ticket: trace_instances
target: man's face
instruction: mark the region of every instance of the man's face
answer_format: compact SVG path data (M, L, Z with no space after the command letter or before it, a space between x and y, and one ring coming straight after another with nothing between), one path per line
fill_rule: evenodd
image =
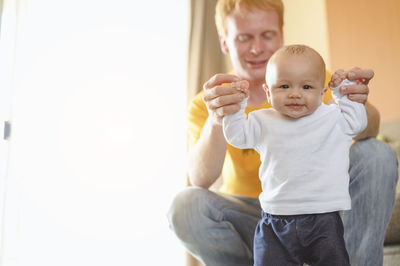
M226 22L227 35L220 37L221 45L223 52L230 55L235 74L244 79L257 82L264 82L266 65L273 53L283 45L283 35L279 26L278 12L274 11L254 10L250 11L244 8L239 11L235 11L227 17Z
M324 91L324 79L325 75L324 68L319 58L315 55L311 54L305 55L279 55L273 59L267 69L266 80L268 89L266 89L268 101L277 111L286 116L293 118L299 118L313 113L322 102Z

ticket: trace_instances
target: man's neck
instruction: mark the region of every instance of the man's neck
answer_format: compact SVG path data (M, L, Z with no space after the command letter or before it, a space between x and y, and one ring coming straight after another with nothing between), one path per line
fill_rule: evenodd
M250 86L249 87L250 93L247 105L251 107L256 107L261 105L267 100L266 95L266 94L263 88L263 83L265 82L261 81L263 82L250 82Z

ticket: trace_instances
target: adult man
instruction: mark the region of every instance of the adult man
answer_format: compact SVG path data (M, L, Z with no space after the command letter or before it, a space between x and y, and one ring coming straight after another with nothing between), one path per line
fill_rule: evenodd
M207 265L252 265L252 253L254 229L259 218L261 210L257 197L260 191L258 176L259 159L253 150L238 150L226 144L222 131L221 122L223 116L239 111L239 103L244 96L234 88L222 84L244 79L248 80L250 95L247 112L260 108L267 108L266 96L262 86L264 82L265 67L271 55L283 45L283 6L280 0L249 1L243 0L220 0L217 5L216 19L222 51L230 56L235 75L217 74L204 84L204 91L193 100L189 113L189 140L191 144L189 155L188 173L193 187L185 189L175 198L169 214L171 227L189 251ZM365 104L368 116L368 127L355 139L360 140L353 145L350 152L350 192L353 210L343 213L346 245L353 265L382 265L382 248L386 228L392 212L395 192L394 188L397 181L397 166L395 154L387 145L374 139L378 131L379 114L375 108L367 102L369 80L373 77L373 71L354 68L346 72L348 79L358 81L357 85L342 87L341 92L348 95L349 99ZM222 173L223 180L221 194L207 190Z

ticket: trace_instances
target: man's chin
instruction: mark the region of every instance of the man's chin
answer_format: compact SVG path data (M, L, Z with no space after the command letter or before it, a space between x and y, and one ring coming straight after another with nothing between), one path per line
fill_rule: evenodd
M235 73L238 75L242 78L251 81L257 81L264 82L265 78L265 69L252 69L249 71L240 71L240 73Z

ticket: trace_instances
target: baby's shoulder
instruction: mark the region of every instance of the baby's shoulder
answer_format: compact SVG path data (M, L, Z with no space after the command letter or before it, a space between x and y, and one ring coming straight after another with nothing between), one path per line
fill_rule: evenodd
M326 104L322 103L320 107L318 109L318 114L322 115L326 115L340 113L340 110L337 104L334 103L330 104Z
M275 116L279 114L280 113L273 108L261 108L263 109L259 109L252 112L250 113L254 113L258 115L271 116Z
M275 109L271 108L263 108L254 111L250 113L249 112L249 116L251 114L255 116L266 118L276 118L280 117L280 114Z

